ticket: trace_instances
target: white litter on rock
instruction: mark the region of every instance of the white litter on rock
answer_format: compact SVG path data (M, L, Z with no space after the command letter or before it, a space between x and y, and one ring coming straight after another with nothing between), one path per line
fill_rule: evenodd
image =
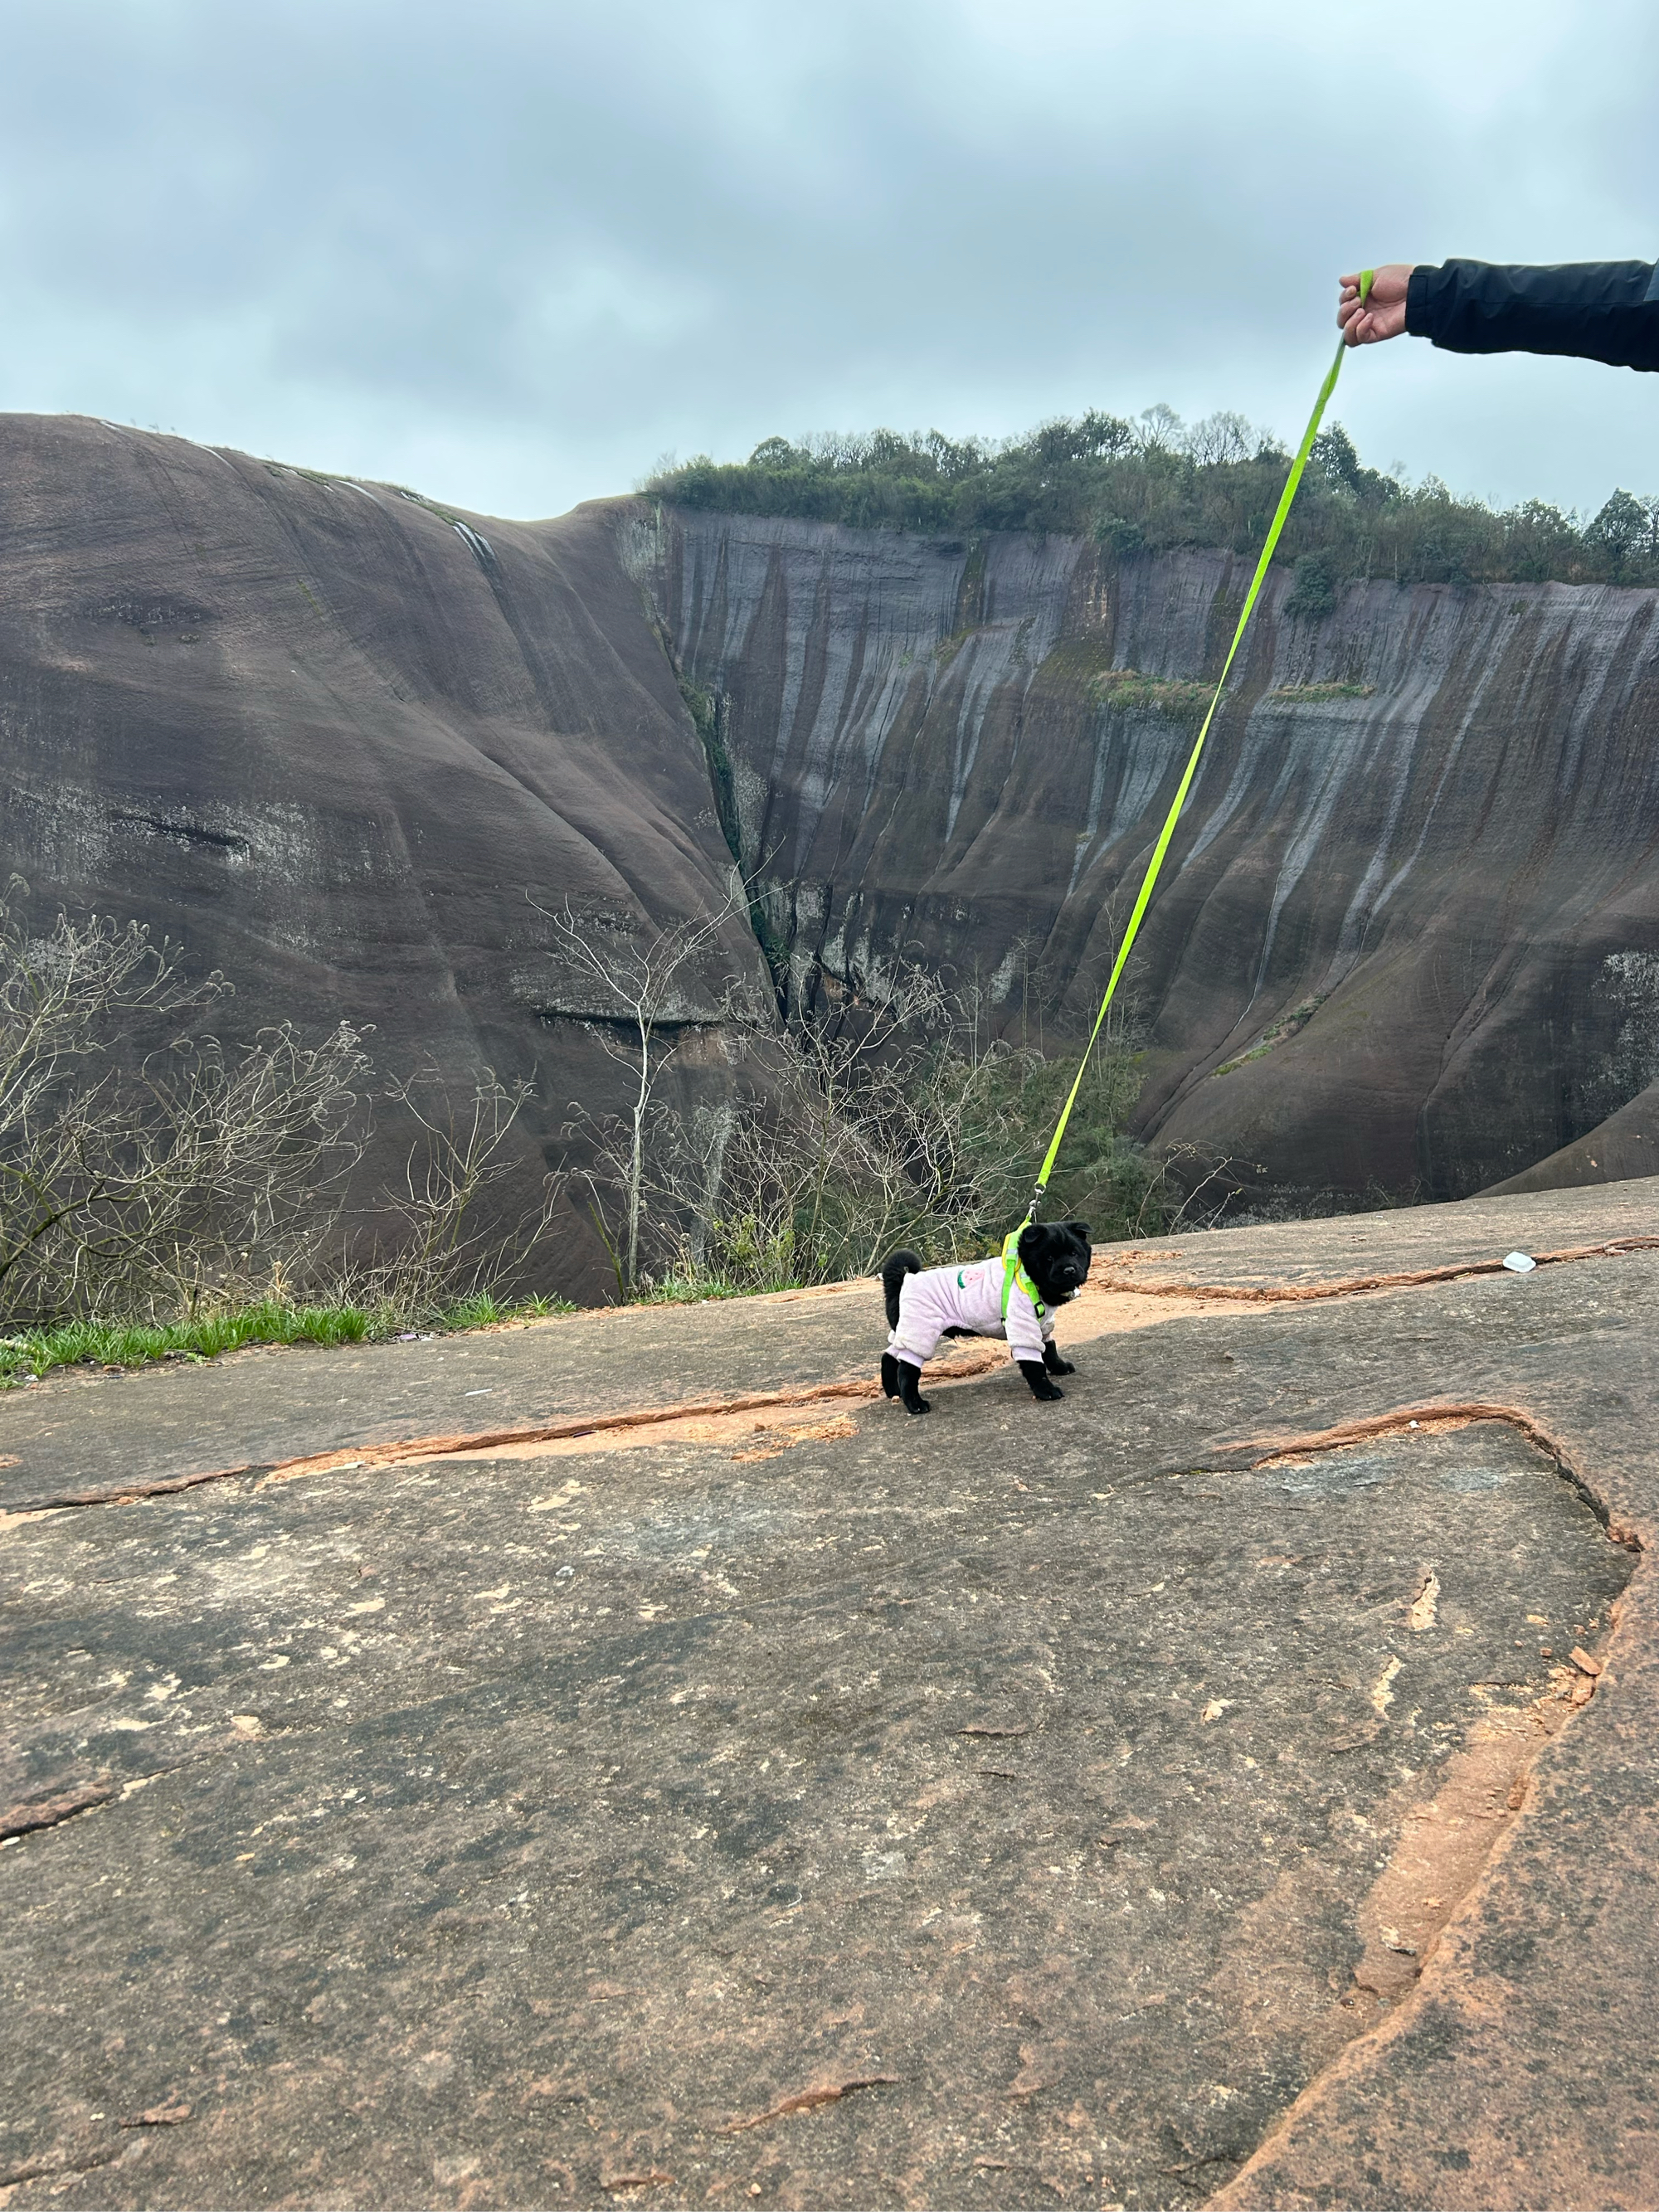
M1505 1269L1519 1273L1526 1273L1534 1270L1538 1263L1531 1257L1522 1251L1513 1251L1505 1255L1502 1263Z

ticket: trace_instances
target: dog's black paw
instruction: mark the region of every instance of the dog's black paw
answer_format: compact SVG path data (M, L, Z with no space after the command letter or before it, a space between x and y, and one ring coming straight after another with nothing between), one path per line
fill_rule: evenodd
M1052 1384L1042 1362L1022 1359L1018 1364L1035 1398L1048 1402L1061 1399L1065 1395Z
M880 1364L880 1380L884 1395L890 1400L901 1395L898 1363L890 1352L883 1354Z
M1048 1373L1055 1376L1067 1376L1076 1373L1075 1364L1056 1355L1045 1359L1045 1364Z
M896 1393L909 1414L915 1415L926 1414L930 1409L929 1403L920 1396L919 1386L921 1369L909 1361L901 1360L888 1354L883 1364L884 1384L886 1381L888 1358L891 1358Z

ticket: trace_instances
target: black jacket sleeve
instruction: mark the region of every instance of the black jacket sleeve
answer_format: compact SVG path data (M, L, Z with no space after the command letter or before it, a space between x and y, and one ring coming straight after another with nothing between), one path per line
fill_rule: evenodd
M1641 370L1659 370L1659 267L1633 261L1539 266L1505 266L1457 258L1437 267L1418 267L1408 280L1407 330L1448 350L1480 354L1520 350L1547 355L1572 356Z

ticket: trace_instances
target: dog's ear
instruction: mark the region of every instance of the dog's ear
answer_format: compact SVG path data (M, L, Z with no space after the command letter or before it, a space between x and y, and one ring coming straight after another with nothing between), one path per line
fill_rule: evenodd
M1065 1224L1073 1234L1086 1243L1090 1242L1091 1236L1090 1226L1086 1222L1080 1220L1073 1220Z
M1031 1223L1021 1233L1017 1250L1021 1260L1029 1262L1047 1249L1052 1233L1051 1224Z

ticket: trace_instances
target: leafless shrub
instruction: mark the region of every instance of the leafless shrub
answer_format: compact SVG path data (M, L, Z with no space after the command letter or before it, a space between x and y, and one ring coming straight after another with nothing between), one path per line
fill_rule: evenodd
M559 1200L557 1179L544 1178L539 1206L529 1212L500 1205L505 1182L520 1174L512 1134L533 1087L528 1082L504 1083L489 1068L475 1077L471 1095L457 1106L436 1070L428 1068L416 1078L391 1083L386 1092L417 1125L399 1182L381 1190L369 1223L378 1248L374 1257L349 1273L345 1287L355 1302L415 1318L431 1316L480 1298L504 1296L521 1279Z
M362 1149L352 1128L368 1060L357 1034L344 1024L319 1045L307 1046L285 1024L237 1048L164 1031L228 994L222 976L192 981L181 972L175 950L137 925L95 916L80 924L60 914L50 933L31 938L14 906L0 909L0 1316L33 1319L192 1310L204 1297L226 1297L275 1272L302 1273L331 1224L330 1200Z
M1245 417L1233 410L1219 410L1187 428L1179 441L1182 449L1201 467L1215 467L1237 464L1249 459L1263 442L1263 434L1255 431Z
M1184 1230L1212 1230L1230 1219L1237 1188L1237 1162L1206 1146L1184 1140L1163 1147L1150 1162L1143 1194L1129 1235L1170 1235Z
M504 1084L485 1069L458 1109L431 1072L384 1091L416 1125L401 1180L364 1215L346 1211L346 1187L369 1138L371 1064L360 1033L344 1023L316 1044L281 1024L237 1046L190 1031L231 990L222 975L187 978L175 948L137 924L60 915L44 935L27 932L15 880L0 910L0 1323L179 1318L263 1297L350 1303L415 1319L503 1290L522 1273L553 1210L551 1180L530 1212L497 1204L504 1178L519 1170L510 1139L530 1085Z
M655 1090L687 1027L720 1025L695 1005L688 994L689 971L708 951L733 914L746 908L749 896L735 879L720 905L699 922L667 928L640 925L632 918L578 914L568 900L556 911L536 907L553 925L556 945L591 989L594 1003L586 1024L607 1054L629 1069L634 1095L626 1116L600 1126L581 1108L576 1122L594 1138L599 1168L587 1178L594 1199L594 1219L610 1247L623 1297L629 1295L639 1279L641 1239L646 1196L647 1133ZM775 1012L752 989L739 984L728 996L723 1016L752 1026ZM599 1193L602 1181L621 1194L621 1222L612 1231Z
M647 1194L656 1231L655 1263L662 1276L687 1289L703 1282L758 1290L869 1273L901 1243L936 1261L983 1249L1018 1218L1074 1065L1006 1046L981 1047L978 1004L916 969L887 975L878 994L854 994L826 1018L751 1037L750 1061L760 1070L755 1091L740 1102L680 1118L658 1111L648 1126ZM1116 1134L1139 1082L1131 1050L1116 1037L1091 1056L1076 1128L1085 1172L1071 1182L1116 1217L1152 1207L1139 1158ZM600 1166L619 1180L626 1161L619 1130Z
M654 1130L655 1195L687 1223L679 1267L696 1261L744 1288L793 1280L822 1280L868 1270L897 1242L919 1237L935 1245L942 1222L983 1211L988 1196L969 1133L976 1092L989 1094L981 1078L992 1061L919 1042L928 1032L941 1037L951 1017L945 994L933 979L910 974L890 984L880 1000L750 1038L757 1091L738 1104L694 1115L684 1127L661 1115Z

